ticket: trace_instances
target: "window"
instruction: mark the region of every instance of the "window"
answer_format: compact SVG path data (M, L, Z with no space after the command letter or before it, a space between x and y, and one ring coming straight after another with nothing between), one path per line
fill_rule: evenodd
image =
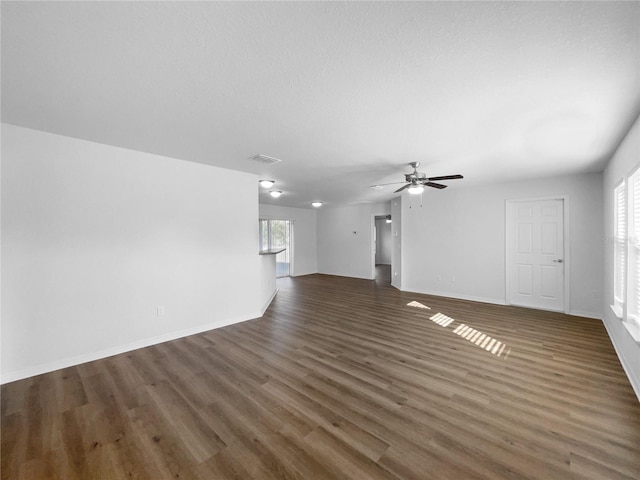
M627 320L631 323L640 326L640 168L629 177L628 186L628 214L629 223L627 258L628 256L627 275Z
M619 318L623 317L625 297L626 237L626 198L625 183L624 180L615 188L614 195L614 207L615 209L614 216L614 301L613 308L615 313Z
M281 277L290 276L291 272L292 230L292 221L288 220L282 220L260 219L260 225L259 229L260 239L260 250L285 248L284 251L276 255L276 276Z
M640 166L630 175L619 183L614 190L614 295L612 309L617 317L622 319L625 327L636 341L640 343Z

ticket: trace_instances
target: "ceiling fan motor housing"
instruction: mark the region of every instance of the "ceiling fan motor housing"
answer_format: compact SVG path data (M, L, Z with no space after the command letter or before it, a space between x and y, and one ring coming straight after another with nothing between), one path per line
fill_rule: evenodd
M414 171L414 172L407 174L405 174L405 178L407 182L412 182L420 180L426 180L426 174Z

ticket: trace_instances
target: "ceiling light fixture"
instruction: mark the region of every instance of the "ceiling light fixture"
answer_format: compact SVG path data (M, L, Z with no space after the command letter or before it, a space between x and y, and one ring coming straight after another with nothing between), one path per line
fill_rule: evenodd
M260 180L259 183L263 188L270 188L276 183L274 182L276 181L263 179L264 180Z
M282 195L282 191L271 191L269 192L272 197L277 198L281 196Z
M323 203L319 201L315 201L311 203L312 206L317 208L318 207L322 206Z
M408 192L411 194L419 194L423 192L424 190L424 186L420 184L414 183L408 188Z

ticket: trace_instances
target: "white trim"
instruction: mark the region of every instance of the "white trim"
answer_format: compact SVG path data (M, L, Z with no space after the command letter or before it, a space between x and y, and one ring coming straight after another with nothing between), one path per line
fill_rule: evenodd
M262 308L260 316L263 316L266 311L269 307L273 300L276 296L279 290L280 289L276 288L273 293L270 297L265 303Z
M384 213L376 213L371 215L370 236L370 253L371 257L370 261L371 265L370 278L366 278L370 280L375 280L376 276L375 275L375 257L376 253L374 249L375 242L375 238L376 216L386 216L390 214Z
M448 292L433 291L415 288L413 288L400 290L409 293L417 293L436 296L486 303L500 305L507 305L505 302L499 299L495 299ZM574 310L567 315L577 316L594 319L601 320L601 315L598 313ZM515 307L529 309L537 309L533 307L521 305L512 305ZM555 310L542 310L552 312ZM561 311L557 311L560 313L565 313Z
M404 276L404 252L403 243L405 227L405 223L403 215L403 203L402 196L398 196L390 199L390 208L392 219L395 223L392 223L391 236L391 249L392 247L391 260L391 285L402 292L402 284ZM396 276L399 269L400 275Z
M361 276L357 276L338 273L333 273L324 271L320 271L316 273L322 275L334 276L350 278L366 280L371 280L369 281L375 280L375 276L374 278L372 278Z
M622 319L623 317L623 313L622 308L616 305L610 305L610 307L615 316L619 319Z
M627 240L629 223L628 214L628 195L627 178L622 178L614 187L614 213L613 238L614 242L613 251L613 303L612 308L617 317L623 319L626 312L626 304L627 300L626 296L628 279L627 278L628 250ZM619 206L617 193L620 186L622 188L624 207L624 228L625 230L623 244L624 244L623 253L624 257L621 274L623 283L622 285L621 300L616 297L616 284L618 283L617 272L618 259L616 254L619 246L618 217L618 212Z
M501 299L474 296L470 295L454 293L450 292L443 292L410 287L408 288L403 288L398 290L409 293L414 293L437 296L470 301L500 305L506 305L506 303Z
M512 305L509 303L510 293L510 285L509 252L509 245L512 238L509 227L509 205L513 203L557 200L561 200L563 205L563 222L564 278L564 308L563 313L567 314L571 314L570 301L571 292L570 285L570 269L571 261L570 238L570 232L569 195L556 195L543 197L515 199L509 199L505 200L505 297L503 305ZM536 308L534 307L525 307L528 308Z
M616 342L616 337L612 333L609 328L608 322L603 320L603 323L613 346L617 356L629 381L640 403L640 372L636 372L634 368L628 364L627 358L622 355L620 350Z
M77 365L105 358L173 340L242 322L258 318L263 315L257 313L247 317L238 317L221 321L206 324L160 335L135 341L127 344L82 355L61 359L11 372L4 374L0 380L0 384L3 384Z
M632 323L623 321L622 323L624 327L628 332L634 340L636 343L640 343L640 326L633 324Z
M259 216L259 221L262 220L286 220L295 223L296 220L295 217L284 217L277 215L266 215L262 216ZM290 208L294 208L292 207L287 207Z
M570 244L571 246L570 235L571 231L570 224L570 211L569 204L570 200L569 195L563 195L559 197L563 200L564 244L564 263L565 267L564 272L564 306L565 312L570 312L571 310L570 300L571 296L570 280L571 252ZM601 318L601 314L599 316L594 318Z
M598 313L584 311L576 310L571 310L569 314L569 315L582 317L600 320L602 319L602 315Z
M374 247L376 244L376 235L375 231L376 225L375 226L376 218L375 220L376 214L371 214L370 233L370 279L375 279L375 258L376 252Z

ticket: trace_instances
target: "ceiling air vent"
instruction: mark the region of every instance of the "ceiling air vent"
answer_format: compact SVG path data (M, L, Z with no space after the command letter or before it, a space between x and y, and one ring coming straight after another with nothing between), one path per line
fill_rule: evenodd
M269 165L281 162L281 160L276 158L265 155L259 154L258 154L251 157L250 156L250 160L253 160L264 164Z

